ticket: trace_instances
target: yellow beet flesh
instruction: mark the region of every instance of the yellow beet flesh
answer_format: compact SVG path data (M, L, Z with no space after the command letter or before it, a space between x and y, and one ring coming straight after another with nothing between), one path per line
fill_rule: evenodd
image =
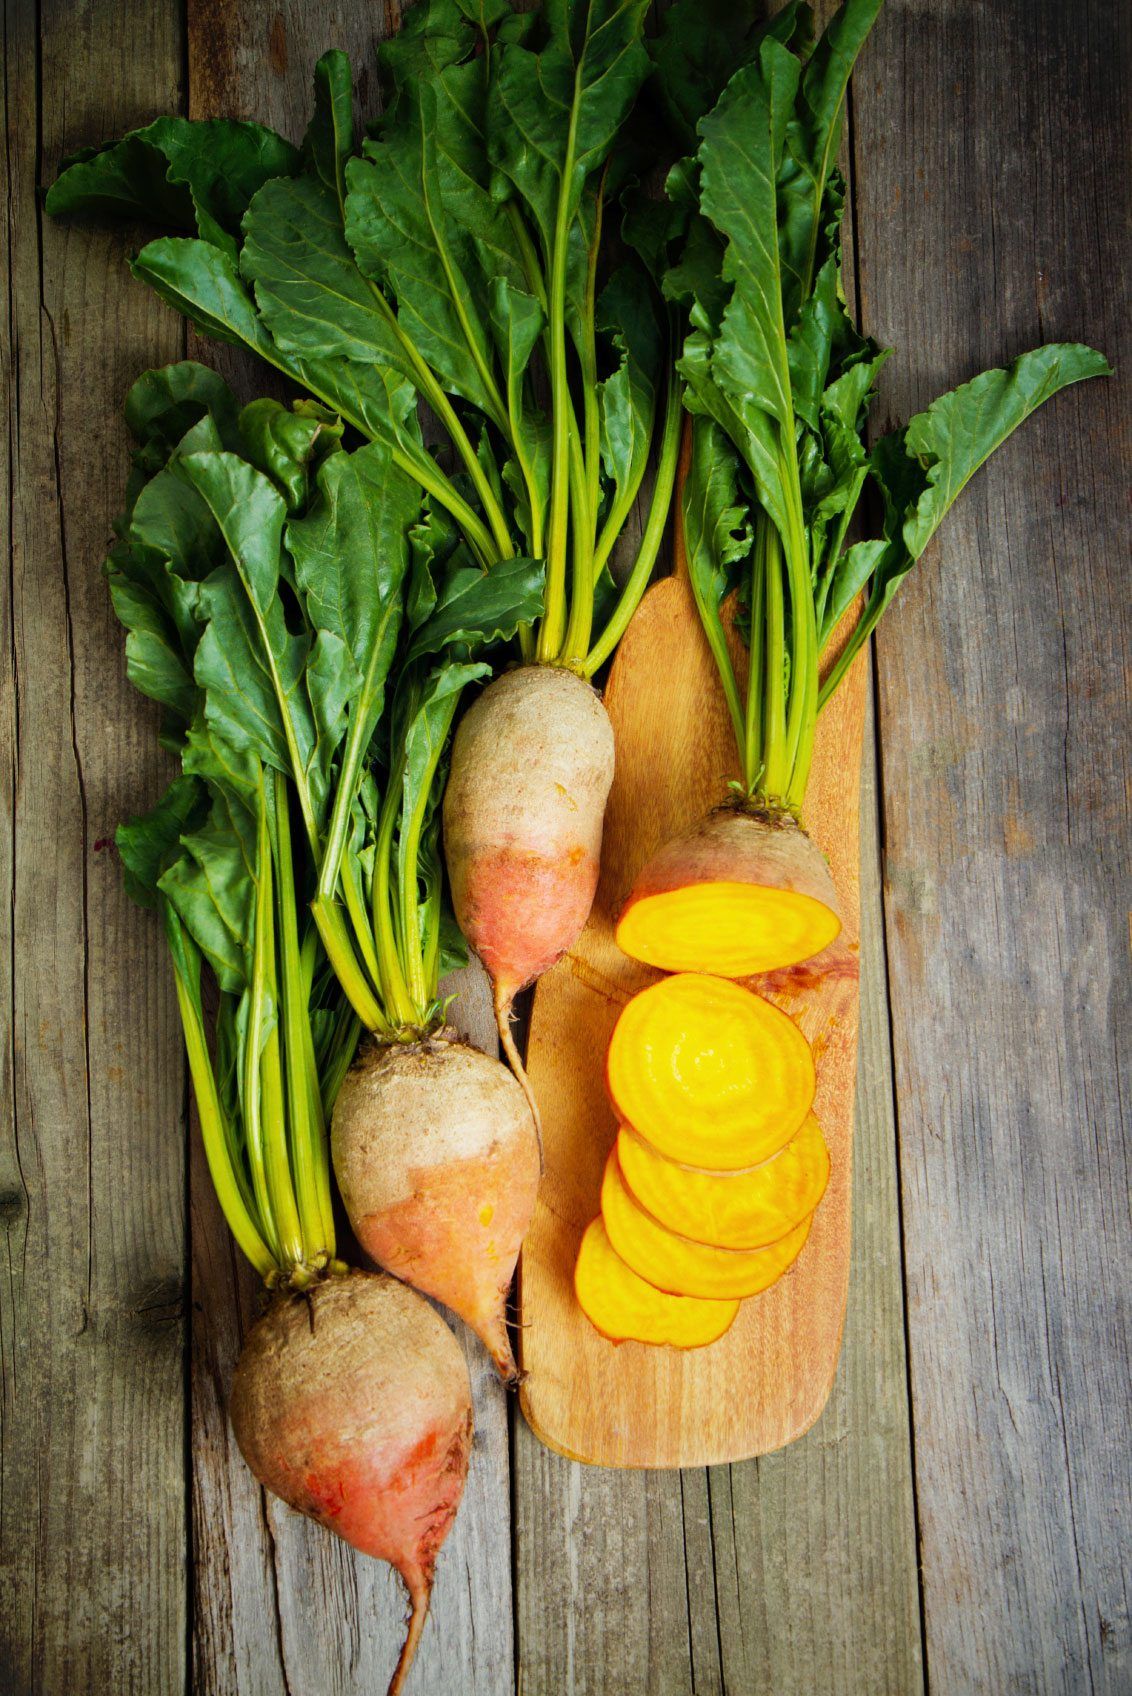
M582 1238L575 1270L575 1291L580 1305L595 1328L611 1342L630 1340L687 1349L701 1347L716 1341L728 1330L738 1311L738 1300L708 1300L662 1292L633 1271L613 1249L601 1217L592 1221Z
M742 978L799 963L823 951L840 931L840 919L825 903L794 891L740 882L717 881L694 884L635 900L622 917L615 932L618 946L631 957L664 970L711 973L727 978Z
M735 1170L760 1164L789 1142L811 1109L816 1079L810 1047L794 1023L768 1001L736 983L697 974L679 974L663 979L628 1001L614 1029L607 1056L607 1086L618 1116L668 1158L713 1170Z
M777 1154L760 1165L744 1171L719 1173L675 1162L660 1154L630 1128L621 1127L616 1146L621 1175L635 1200L662 1225L697 1242L733 1249L761 1248L782 1238L817 1208L828 1182L831 1161L818 1121L811 1113L791 1141Z
M602 1215L612 1248L641 1278L670 1293L709 1299L745 1298L765 1291L784 1274L800 1253L811 1228L809 1216L776 1243L756 1250L739 1250L702 1244L671 1232L638 1205L625 1184L614 1149L609 1158L603 1180L601 1199Z
M816 844L789 814L765 814L745 807L723 806L682 834L666 842L640 871L617 924L616 941L625 953L665 971L699 971L730 978L746 977L795 965L822 952L841 931L837 894L827 862Z

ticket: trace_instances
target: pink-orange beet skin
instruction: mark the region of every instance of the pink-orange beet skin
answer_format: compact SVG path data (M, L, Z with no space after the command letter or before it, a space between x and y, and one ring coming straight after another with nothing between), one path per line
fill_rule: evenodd
M443 1032L421 1043L364 1046L342 1086L332 1120L332 1155L338 1183L354 1232L365 1251L388 1271L446 1304L477 1332L506 1381L517 1374L507 1330L506 1300L523 1238L533 1213L540 1171L538 1138L525 1094L503 1064L456 1039L454 1032Z
M502 1032L515 994L549 968L573 943L586 923L597 885L604 812L614 769L613 731L596 690L576 675L559 667L531 665L501 675L475 702L457 727L443 814L445 852L457 921L493 978Z
M234 1373L230 1412L237 1443L255 1477L283 1501L337 1533L358 1550L393 1564L408 1586L412 1608L405 1644L390 1686L390 1696L401 1690L426 1619L437 1554L455 1518L465 1481L472 1438L472 1407L466 1364L454 1335L424 1299L390 1277L355 1272L323 1281L304 1294L279 1297L249 1334Z
M556 857L507 843L482 850L468 861L466 885L468 935L508 1008L519 990L551 967L583 930L591 908L599 873L599 858L579 843L568 846Z

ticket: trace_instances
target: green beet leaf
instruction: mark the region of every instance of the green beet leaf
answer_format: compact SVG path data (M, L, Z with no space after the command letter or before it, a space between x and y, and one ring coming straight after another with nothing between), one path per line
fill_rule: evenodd
M1066 386L1091 377L1113 374L1105 357L1091 348L1072 344L1051 344L1020 356L1008 370L990 370L943 397L911 419L904 434L904 451L919 462L926 475L926 486L903 525L904 540L912 559L918 558L954 500L994 450L1041 405Z
M516 556L485 573L469 566L456 564L439 592L431 615L414 631L402 661L407 667L424 656L455 650L464 653L492 647L511 639L520 625L535 620L542 604L544 562Z
M997 447L1042 404L1064 388L1091 377L1112 375L1105 356L1080 344L1051 344L1021 355L1010 368L989 370L936 401L903 429L880 439L873 450L868 464L883 493L886 514L884 543L860 543L847 551L835 574L831 609L845 610L868 582L868 603L849 643L822 687L822 703L828 698L892 600L901 582L923 553L952 504Z
M526 280L511 223L487 190L488 170L484 147L485 96L489 59L481 56L423 79L406 77L391 119L365 147L366 158L351 162L347 172L346 234L364 272L396 296L399 327L447 392L468 400L504 431L507 418L491 327L491 286L497 278L521 288Z
M409 556L408 532L420 510L419 491L394 465L389 451L377 442L354 453L330 457L319 472L317 496L309 512L289 525L286 539L295 562L296 579L321 641L333 640L349 656L351 685L346 704L348 733L338 772L336 795L321 872L321 887L328 896L333 894L363 760L377 725L403 614L403 596Z
M545 38L539 49L517 44L503 47L489 97L493 107L488 146L494 166L530 207L546 255L552 254L580 209L584 183L603 163L650 67L642 37L645 0L560 0L544 9Z
M340 208L335 195L320 182L307 177L269 183L252 202L244 222L245 242L241 257L242 277L253 286L257 306L280 352L306 357L339 357L403 369L406 361L387 311L358 267L343 234Z
M284 496L288 513L296 512L307 504L311 477L321 460L340 447L344 427L337 414L315 402L299 400L289 408L272 399L262 398L248 404L240 413L239 428L245 452L250 462L270 478Z
M173 858L179 854L181 836L199 821L206 802L204 789L193 777L177 775L150 813L132 818L118 827L115 839L123 865L126 891L140 906L157 908L159 880Z
M351 68L347 55L339 50L332 50L319 58L314 71L315 110L305 135L302 149L304 161L337 199L340 211L344 208L345 190L345 165L355 146Z
M239 440L236 404L224 379L218 373L194 361L185 361L144 373L131 387L124 408L126 422L138 445L134 460L152 471L162 466L190 427L206 414L212 418L223 447L235 449Z
M162 117L115 143L73 158L47 193L46 209L52 217L85 210L153 220L167 226L193 232L234 259L240 221L253 195L269 178L293 175L299 167L299 153L280 136L256 123L222 119L193 122L179 117Z
M840 224L846 192L837 165L849 79L881 0L846 0L811 51L803 11L781 13L765 33L742 34L735 22L675 6L654 50L664 98L677 109L700 100L711 77L713 47L732 28L742 62L697 130L698 149L668 170L669 221L637 219L651 263L663 265L664 295L683 316L683 343L677 364L694 421L693 454L684 512L691 582L735 727L745 789L758 803L798 810L804 798L817 717L955 498L993 450L1043 401L1071 382L1108 371L1104 358L1086 348L1056 345L1025 355L1007 371L990 371L935 403L905 428L868 447L868 410L887 353L855 330L841 284ZM750 646L745 700L724 638L723 599L739 587L737 629ZM869 480L879 488L885 511L881 537L849 540ZM820 655L861 596L866 609L819 687ZM744 534L751 538L740 584L734 574ZM749 532L740 518L747 491L753 491Z

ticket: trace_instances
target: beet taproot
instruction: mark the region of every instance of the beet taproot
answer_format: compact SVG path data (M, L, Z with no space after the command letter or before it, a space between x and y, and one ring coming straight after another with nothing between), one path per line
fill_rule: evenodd
M423 1298L390 1276L355 1272L323 1279L301 1295L278 1296L248 1335L235 1369L230 1404L231 1423L242 1455L258 1480L291 1507L338 1534L354 1548L394 1565L408 1588L412 1609L405 1642L388 1691L393 1696L402 1689L425 1623L438 1552L454 1520L466 1478L473 1433L471 1394L464 1356L452 1332Z
M823 952L842 928L837 898L827 861L813 841L789 813L773 815L735 807L720 807L687 832L663 845L640 872L618 920L615 941L627 955L665 971L695 971L735 979L789 967Z
M457 726L443 808L444 845L455 914L461 930L491 975L499 1033L512 1064L522 1073L510 1028L510 1012L515 996L566 952L584 929L597 887L605 806L614 773L613 731L597 691L578 675L557 665L528 665L501 675L483 691Z

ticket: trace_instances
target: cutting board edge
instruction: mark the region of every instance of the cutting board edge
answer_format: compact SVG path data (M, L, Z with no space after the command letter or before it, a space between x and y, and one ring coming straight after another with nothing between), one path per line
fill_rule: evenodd
M540 1422L531 1405L531 1396L527 1380L519 1385L519 1408L531 1431L544 1446L566 1459L579 1464L628 1471L666 1471L738 1463L778 1452L799 1440L817 1425L826 1409L835 1383L843 1346L850 1277L850 1255L847 1259L836 1345L830 1352L830 1371L812 1410L776 1442L768 1445L739 1444L734 1447L683 1450L679 1456L628 1460L608 1453L584 1454L569 1448L552 1436ZM851 1201L847 1224L851 1232Z

